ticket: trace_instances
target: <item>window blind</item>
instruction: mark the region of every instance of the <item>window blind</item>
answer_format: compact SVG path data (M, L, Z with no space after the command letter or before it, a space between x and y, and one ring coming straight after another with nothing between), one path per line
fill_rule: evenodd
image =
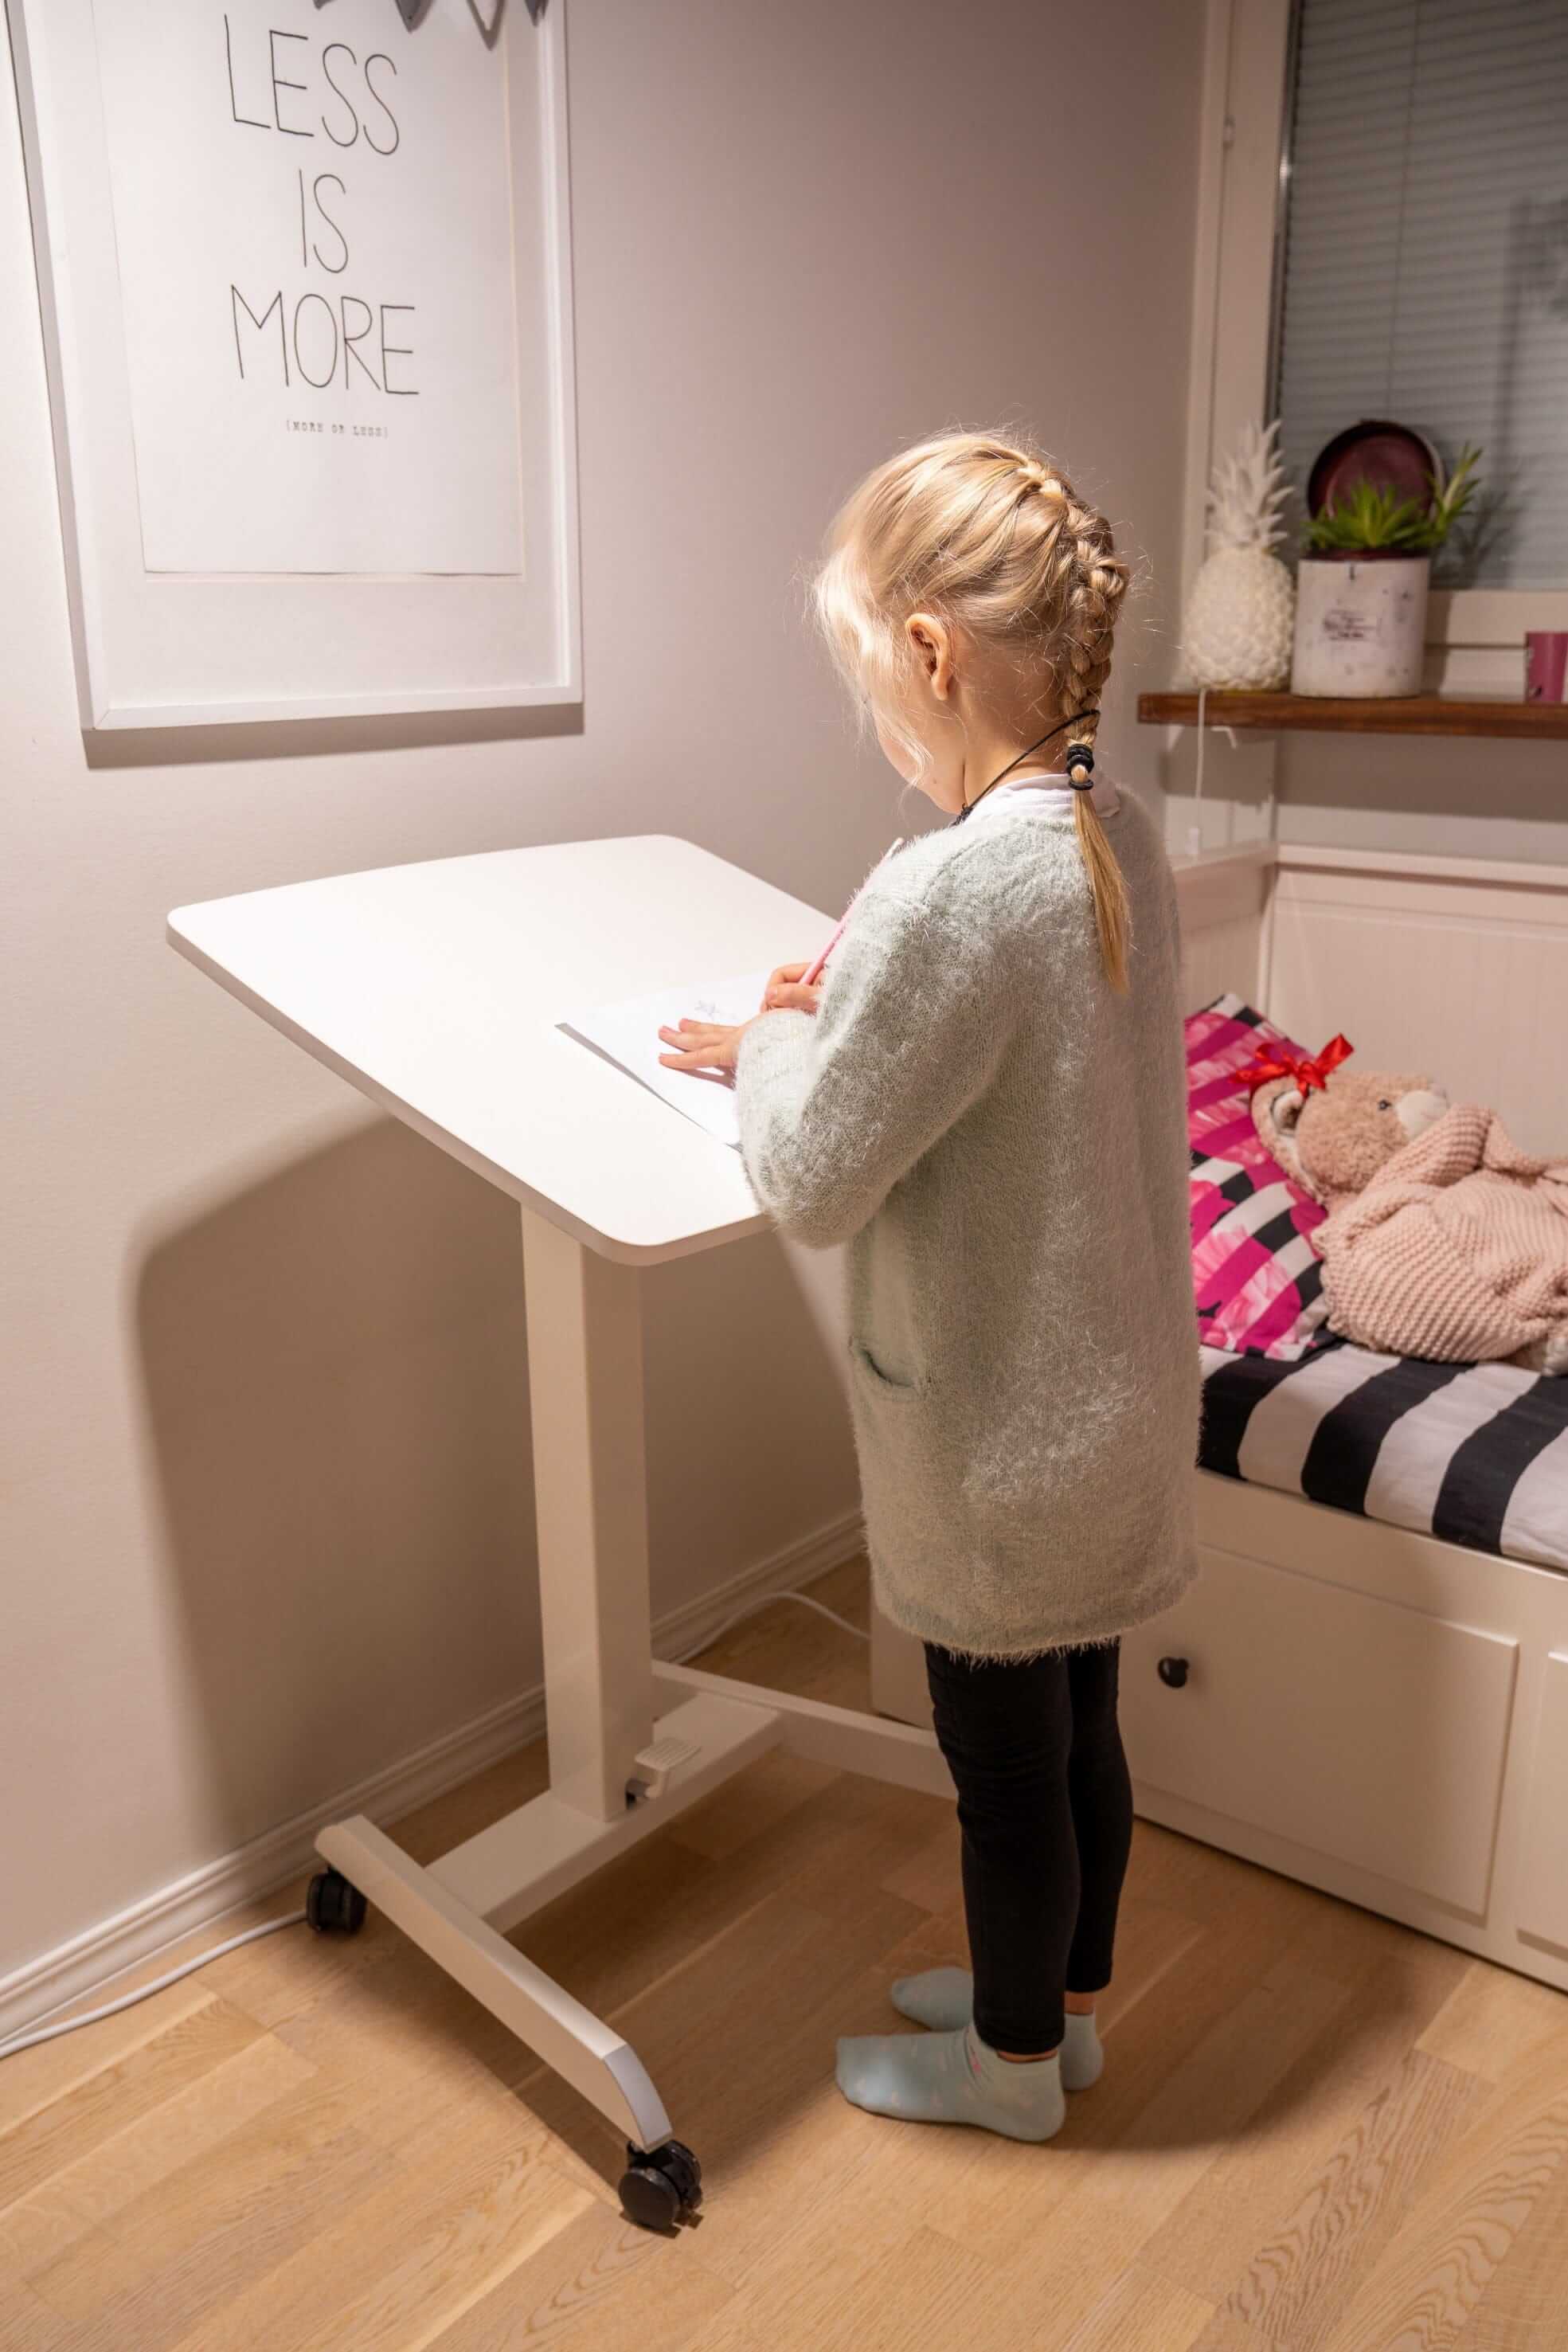
M1364 417L1388 417L1425 434L1450 465L1467 440L1483 446L1478 526L1434 564L1443 584L1516 588L1568 586L1568 0L1301 0L1291 122L1277 381L1282 453L1302 494L1313 457L1334 434Z

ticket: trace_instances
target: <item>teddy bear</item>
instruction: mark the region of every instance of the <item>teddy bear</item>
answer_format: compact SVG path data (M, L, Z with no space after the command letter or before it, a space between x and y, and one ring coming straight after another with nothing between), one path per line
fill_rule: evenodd
M1454 1105L1427 1074L1346 1071L1341 1066L1354 1049L1339 1035L1316 1056L1277 1044L1248 1067L1253 1123L1261 1143L1285 1172L1329 1213L1310 1237L1322 1261L1331 1330L1377 1350L1448 1361L1505 1360L1545 1374L1568 1375L1568 1156L1542 1160L1518 1150L1495 1113L1471 1102Z
M1290 1177L1332 1213L1358 1194L1393 1155L1439 1120L1450 1108L1447 1093L1427 1074L1349 1071L1341 1066L1354 1049L1340 1035L1315 1055L1304 1055L1281 1045L1242 1074L1252 1082L1251 1114L1260 1142Z

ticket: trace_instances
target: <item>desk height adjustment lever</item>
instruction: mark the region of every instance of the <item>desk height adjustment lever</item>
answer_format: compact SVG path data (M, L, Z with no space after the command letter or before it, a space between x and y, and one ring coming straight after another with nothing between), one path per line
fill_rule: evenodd
M699 1744L673 1734L657 1737L634 1757L635 1770L627 1786L629 1804L661 1796L672 1774L693 1760L702 1752Z

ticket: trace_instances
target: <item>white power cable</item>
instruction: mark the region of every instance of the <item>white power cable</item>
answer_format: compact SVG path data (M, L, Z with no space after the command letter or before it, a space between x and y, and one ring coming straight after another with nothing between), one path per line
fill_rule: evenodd
M1206 751L1205 715L1207 688L1207 685L1199 687L1197 719L1197 742L1196 749L1196 767L1193 819L1188 836L1188 853L1195 856L1201 854L1202 845L1201 811Z
M0 2042L0 2060L114 2015L170 1987L225 1954L282 1929L307 1922L307 1913L302 1908L248 1928L204 1951L161 1976L94 2010ZM869 1643L871 1635L808 1594L791 1590L760 1594L740 1607L674 1663L682 1663L708 1646L734 1626L775 1601L789 1601L808 1608L862 1643Z
M789 1601L812 1611L862 1643L870 1643L870 1634L810 1595L794 1590L781 1590L757 1596L734 1612L699 1642L672 1663L684 1663L717 1640L734 1625L776 1601Z
M1194 822L1188 831L1188 855L1197 856L1202 854L1201 812L1206 755L1206 704L1209 688L1204 685L1198 690L1197 722L1197 740L1193 804ZM1225 735L1233 751L1238 748L1235 730L1220 722L1215 730Z
M249 1928L203 1952L162 1976L95 2010L0 2042L0 2058L5 2058L112 2016L169 1987L234 1949L277 1931L305 1922L308 1914L301 1909Z

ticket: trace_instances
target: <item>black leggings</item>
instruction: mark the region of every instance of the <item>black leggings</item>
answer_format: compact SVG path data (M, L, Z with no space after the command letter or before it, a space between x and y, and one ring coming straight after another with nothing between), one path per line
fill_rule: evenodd
M965 1906L973 1970L975 2031L990 2047L1022 2056L1049 2053L1061 2043L1064 2031L1063 1992L1094 1993L1109 1983L1117 1909L1130 1850L1133 1815L1130 1780L1116 1718L1119 1644L1113 1643L1028 1660L965 1660L934 1644L925 1645L936 1736L956 1787Z

